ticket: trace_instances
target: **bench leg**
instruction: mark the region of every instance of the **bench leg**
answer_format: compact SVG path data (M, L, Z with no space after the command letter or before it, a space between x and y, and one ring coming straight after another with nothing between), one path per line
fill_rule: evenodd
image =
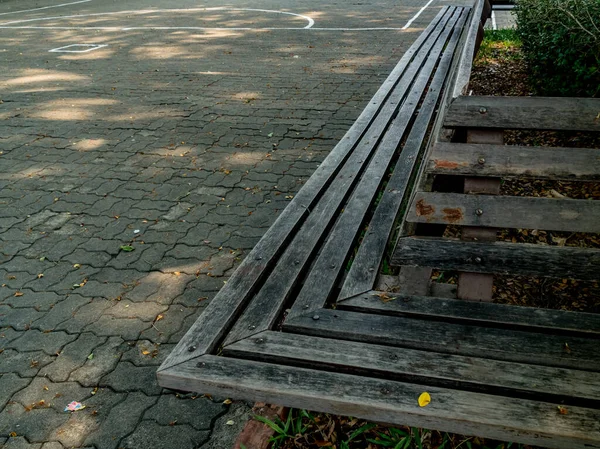
M482 301L492 301L493 287L493 275L490 274L459 272L458 288L457 295L459 299ZM500 178L485 178L467 177L464 181L464 192L475 194L499 194L501 182ZM467 143L474 143L503 144L503 131L467 130ZM461 240L472 241L496 241L496 229L476 227L462 227Z

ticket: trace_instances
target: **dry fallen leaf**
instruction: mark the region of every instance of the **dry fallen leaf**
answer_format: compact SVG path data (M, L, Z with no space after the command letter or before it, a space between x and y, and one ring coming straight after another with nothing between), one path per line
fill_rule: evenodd
M565 415L568 414L568 411L566 407L561 406L557 406L558 410L561 415Z
M420 407L424 407L428 405L431 401L430 393L424 392L419 396L418 401Z
M231 399L225 399L223 402L223 404L228 405L229 405L233 402L232 401Z
M24 293L19 291L15 292L14 296L16 297L20 297L24 295Z
M158 315L157 316L154 322L156 323L157 322L163 319L164 317L164 316L160 314Z

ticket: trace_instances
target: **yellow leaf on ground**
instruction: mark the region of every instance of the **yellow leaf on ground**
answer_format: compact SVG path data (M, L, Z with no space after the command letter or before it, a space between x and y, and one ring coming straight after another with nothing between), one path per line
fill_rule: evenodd
M420 407L424 407L428 405L431 401L431 397L429 393L425 392L424 392L419 396L418 401Z

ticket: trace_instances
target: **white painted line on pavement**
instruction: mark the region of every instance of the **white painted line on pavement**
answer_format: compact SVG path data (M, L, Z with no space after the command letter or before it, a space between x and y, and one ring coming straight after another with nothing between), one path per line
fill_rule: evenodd
M156 26L134 27L99 27L55 26L4 26L0 25L0 30L7 29L54 30L64 30L83 31L90 30L113 31L155 30L159 30L174 31L178 30L205 31L294 31L346 31L350 32L355 31L407 31L403 28L396 27L364 28L329 28L323 27L301 28L270 27L256 28L224 27L164 27Z
M314 20L307 16L289 12L271 10L240 8L217 7L208 9L206 8L169 9L137 10L119 11L96 13L70 15L24 19L0 23L1 26L34 22L78 18L94 17L101 16L120 15L125 14L136 15L151 14L169 12L175 12L179 13L184 12L198 11L217 10L248 11L273 13L289 15L299 17L307 21L309 23L302 29L310 29L314 24ZM224 30L229 28L223 27Z
M421 14L434 0L429 0L429 2L425 5L408 21L404 27L402 27L403 30L408 29L410 26Z
M67 3L42 7L25 10L12 11L8 12L0 13L0 16L11 14L14 14L27 12L31 12L35 11L61 7L77 4L89 2L93 1L91 0L81 0L73 2Z
M107 46L107 44L73 44L65 46L49 50L49 52L66 53L85 53L99 49ZM66 50L69 48L74 48L72 47L81 48L86 48L81 50Z

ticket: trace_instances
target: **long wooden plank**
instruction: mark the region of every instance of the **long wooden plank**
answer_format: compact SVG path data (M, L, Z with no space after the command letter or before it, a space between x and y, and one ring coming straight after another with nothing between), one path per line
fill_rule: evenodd
M489 4L486 6L487 0L476 0L472 11L472 15L466 35L464 39L464 45L459 59L452 90L452 97L455 98L467 94L468 87L470 79L473 61L475 58L479 44L478 40L482 19L484 23L487 18L483 16Z
M487 326L517 329L572 336L600 338L600 314L524 307L510 305L421 296L411 296L399 294L371 291L337 303L338 309L385 314L390 315L410 316Z
M528 197L522 197L487 195L476 195L436 192L419 192L415 197L407 218L409 222L502 228L536 229L577 232L600 232L600 201Z
M600 98L542 97L504 97L482 96L462 96L455 99L450 106L444 123L445 127L457 127L511 129L562 130L587 131L600 131Z
M327 190L274 269L269 278L252 300L225 340L225 345L270 328L279 317L290 294L298 282L298 278L310 264L313 256L320 248L329 228L338 218L341 208L344 207L343 220L349 212L344 203L352 191L373 195L388 167L388 163L404 133L416 108L422 92L426 86L428 75L422 81L420 77L424 69L422 64L433 66L446 39L457 19L460 9L449 14L448 21L439 22L443 27L439 35L433 34L430 42L423 47L430 47L418 55L408 68L389 101L346 163L333 184ZM336 273L340 271L340 265L333 267ZM328 248L326 244L322 254L328 253ZM369 187L364 187L365 183L373 185ZM331 273L331 267L327 266L328 272ZM362 216L358 218L360 224Z
M444 7L403 56L345 135L307 181L302 188L240 265L236 271L162 364L160 369L177 364L194 357L214 350L263 280L323 192L337 175L341 165L352 153L361 138L374 121L414 57L419 52L451 8Z
M399 238L392 260L392 265L407 265L428 266L441 269L476 272L538 276L545 277L568 278L583 280L597 280L600 276L600 250L596 249L551 246L543 245L499 242L489 243L465 242L452 239L408 237Z
M433 174L482 176L489 177L530 177L534 178L584 181L593 180L600 180L600 149L582 148L534 147L498 145L468 144L444 142L440 142L435 144L427 166L427 172Z
M600 371L600 341L596 339L552 335L506 329L502 329L397 316L390 316L324 309L286 320L284 330L308 335L369 343L383 344L444 353L547 366L576 369L587 371Z
M418 384L371 378L317 370L291 367L206 355L159 372L158 377L161 386L178 390L201 391L224 397L280 404L291 407L314 410L347 416L354 416L378 422L392 423L511 441L559 449L600 449L600 410L571 406L566 414L560 414L555 403L521 400L439 387L424 387ZM433 398L427 407L419 407L417 399L424 390Z
M383 255L385 246L412 173L426 133L440 96L455 51L459 36L466 20L468 10L457 10L461 15L457 22L448 23L454 29L448 29L446 34L439 40L433 53L443 52L440 61L419 112L400 154L383 196L370 222L368 231L356 256L342 292L344 294L358 290L364 291L364 284L370 284L367 288L372 287ZM302 313L307 308L317 308L322 306L334 286L339 275L340 269L349 252L369 207L371 205L388 163L399 144L409 121L404 121L397 131L391 129L382 144L388 148L388 157L384 160L377 158L369 168L372 173L367 173L348 204L323 249L292 309L291 314ZM427 85L437 59L430 57L413 89L416 105L420 93ZM450 40L444 49L449 32L452 31Z
M278 332L264 332L250 339L246 339L225 348L223 353L227 356L295 366L312 367L352 373L393 380L408 380L429 385L450 387L510 396L517 398L534 398L539 400L600 408L600 384L597 380L598 373L498 361L487 359L452 355L409 349L315 337Z

